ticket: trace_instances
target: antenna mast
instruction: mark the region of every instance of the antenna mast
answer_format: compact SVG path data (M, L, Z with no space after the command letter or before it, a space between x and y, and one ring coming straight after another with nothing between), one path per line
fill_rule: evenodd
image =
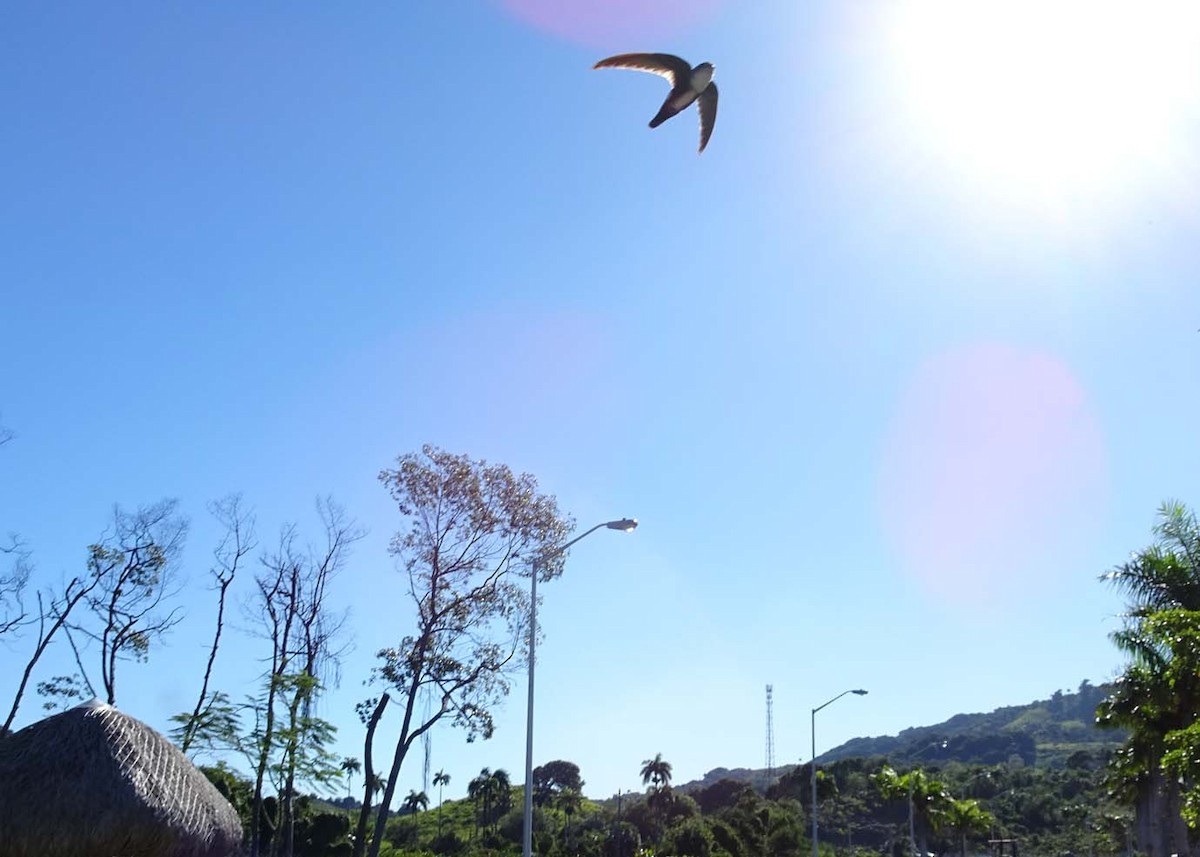
M775 760L773 726L773 688L772 684L766 684L766 752L765 752L768 783L774 779L774 764Z

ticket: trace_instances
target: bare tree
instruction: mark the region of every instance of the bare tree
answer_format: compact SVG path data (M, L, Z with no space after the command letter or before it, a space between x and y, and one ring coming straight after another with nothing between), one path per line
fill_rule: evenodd
M282 833L284 855L291 855L294 824L293 799L297 777L313 781L338 777L337 759L324 748L332 736L332 727L312 714L312 705L325 679L336 678L340 652L335 643L345 618L330 611L327 600L330 581L348 560L350 548L363 534L336 504L327 499L317 502L325 533L325 545L320 549L299 549L295 525L284 527L277 550L262 559L263 570L256 579L255 620L272 646L263 694L256 702L256 728L252 739L255 786L250 848L252 857L257 857L261 838L263 786L269 772L277 777L281 811L272 827L272 838Z
M164 500L129 513L115 506L112 525L99 542L89 547L89 568L96 584L84 598L90 617L69 626L69 631L77 631L99 647L100 674L107 704L115 704L117 668L120 661L130 659L145 662L154 641L165 635L181 618L180 608L164 610L165 603L178 594L174 578L188 528L188 521L177 512L177 500Z
M98 583L97 578L75 578L66 584L62 595L52 601L47 609L41 593L37 595L39 609L38 636L33 652L27 662L17 688L7 717L0 729L0 735L10 731L35 667L58 631L62 629L77 605L88 596ZM47 628L47 620L51 620Z
M339 772L332 754L322 758L319 753L324 747L320 737L327 724L313 716L313 703L318 692L331 678L336 682L341 652L336 646L346 615L333 613L327 602L328 587L332 577L344 566L352 545L363 537L364 533L348 520L343 509L328 499L317 502L327 541L322 552L310 553L298 613L298 673L291 684L291 695L287 702L287 727L283 758L285 775L282 794L283 850L285 857L291 857L294 850L294 795L298 768L302 762L309 762L304 771L307 779L317 778L327 781Z
M400 559L416 611L416 633L381 651L372 677L394 690L404 712L393 760L376 818L370 849L371 857L378 857L400 769L413 742L451 711L454 724L468 730L468 740L491 737L493 729L491 710L510 690L506 669L519 660L519 644L528 627L529 602L526 586L513 579L513 570L564 541L573 523L561 515L554 497L537 493L537 482L530 474L514 475L509 468L454 455L427 445L419 452L399 457L395 470L383 470L379 478L391 494L409 527L395 536L389 551ZM562 555L539 565L540 576L548 580L562 573ZM416 715L417 700L429 692L436 702L428 715ZM355 857L361 857L365 841L355 842Z
M210 504L209 511L224 528L224 535L214 552L214 565L210 570L213 588L219 593L215 630L197 702L191 714L176 715L173 719L181 724L177 732L173 734L185 754L199 736L211 745L213 738L224 738L226 743L233 740L237 726L236 715L226 694L219 691L209 692L211 678L223 631L225 610L228 591L235 578L243 560L255 548L253 515L242 508L240 495L235 494Z
M0 544L0 561L7 567L0 570L0 635L15 631L25 623L27 618L23 597L31 571L30 554L24 542L15 534L9 534L7 543ZM0 425L0 447L13 439L13 432Z
M15 631L27 623L28 617L24 601L24 594L31 572L30 553L25 544L17 535L11 534L6 544L0 544L0 561L6 565L0 569L0 636Z

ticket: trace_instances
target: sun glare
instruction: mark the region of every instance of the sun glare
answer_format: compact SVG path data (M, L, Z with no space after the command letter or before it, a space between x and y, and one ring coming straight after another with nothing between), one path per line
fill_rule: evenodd
M1142 0L1138 2L1063 0L909 0L894 6L885 23L888 85L914 143L934 156L943 168L967 172L970 180L987 182L995 189L1060 198L1116 193L1154 181L1170 181L1173 166L1198 139L1193 127L1200 88L1200 4L1192 0Z

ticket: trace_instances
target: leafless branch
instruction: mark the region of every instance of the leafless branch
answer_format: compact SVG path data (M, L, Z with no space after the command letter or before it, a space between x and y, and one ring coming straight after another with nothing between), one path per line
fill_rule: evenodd
M243 559L255 547L254 532L255 521L252 514L242 509L240 495L232 495L210 504L209 511L224 527L224 536L214 552L214 565L210 571L214 587L218 592L218 605L215 630L197 702L190 719L184 726L180 748L186 753L195 738L197 730L202 722L201 717L212 700L209 691L211 678L223 630L225 608L228 589L233 582Z

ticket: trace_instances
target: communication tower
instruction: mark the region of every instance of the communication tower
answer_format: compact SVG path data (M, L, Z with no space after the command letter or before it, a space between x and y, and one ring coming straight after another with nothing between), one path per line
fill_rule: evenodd
M766 750L765 754L768 782L773 781L774 757L773 714L773 688L772 684L766 684Z

